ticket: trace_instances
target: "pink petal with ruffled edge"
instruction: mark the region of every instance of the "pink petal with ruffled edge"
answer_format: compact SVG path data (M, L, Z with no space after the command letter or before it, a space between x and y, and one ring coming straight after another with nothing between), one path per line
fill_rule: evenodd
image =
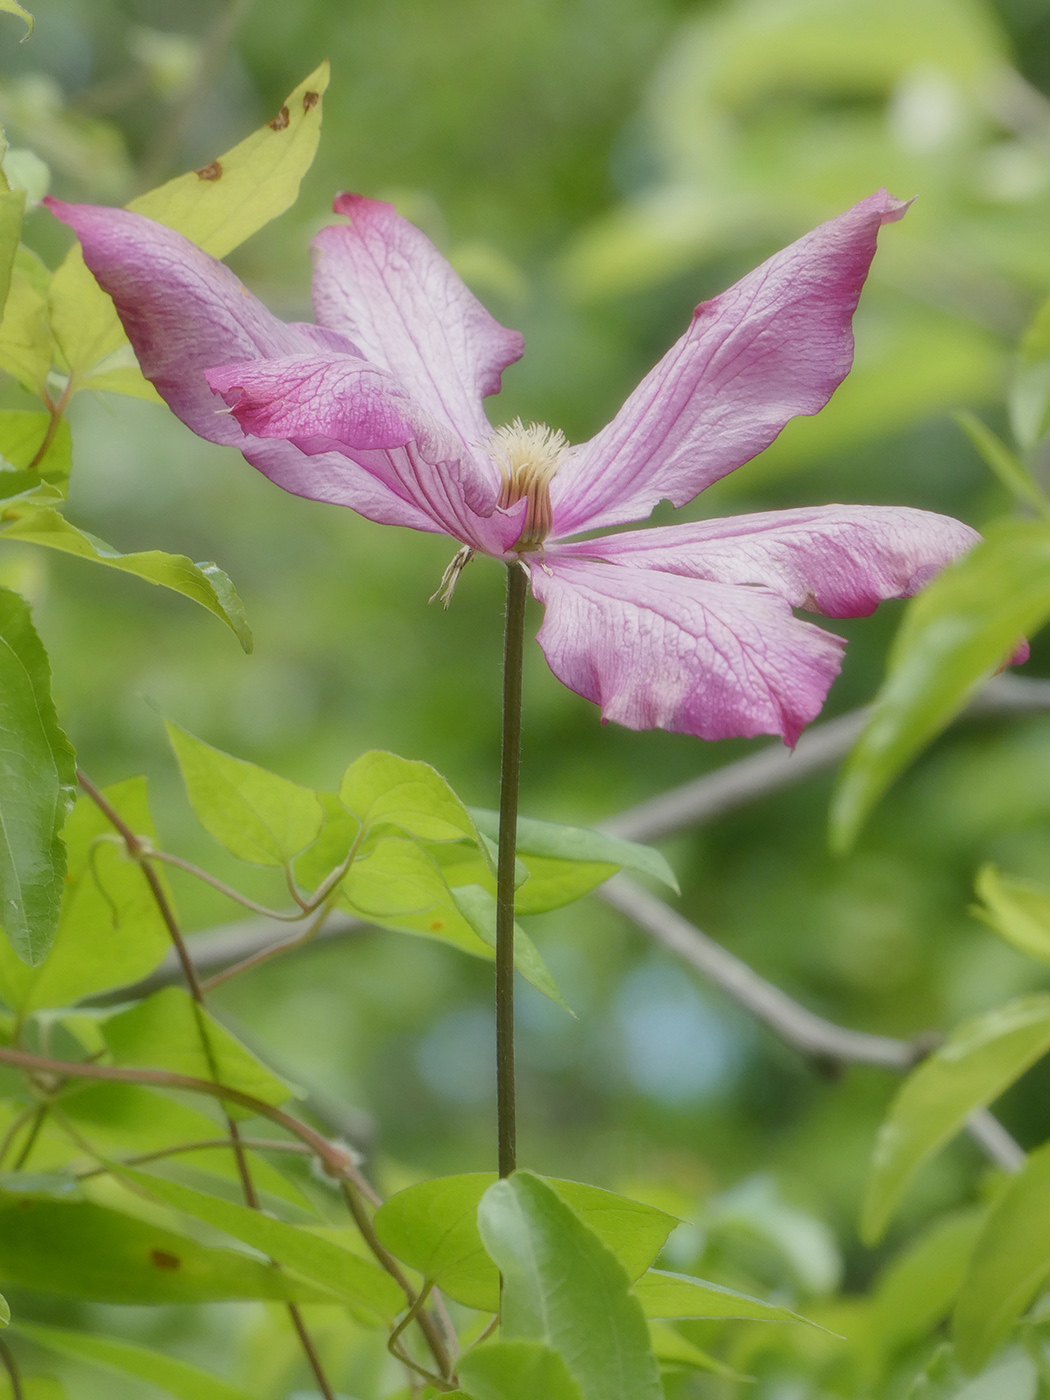
M874 253L879 226L901 218L908 205L880 190L784 249L725 292L698 307L689 330L632 393L611 423L565 462L551 486L555 536L643 519L663 497L679 506L768 447L792 416L818 413L850 369L853 355L851 320Z
M479 448L492 433L481 399L500 391L502 370L521 357L525 345L520 333L502 327L473 295L426 236L385 203L346 193L335 199L334 210L351 218L352 224L325 227L313 241L314 267L313 294L317 321L348 336L372 362L390 371L430 414L451 424L468 448ZM498 473L492 467L494 488L499 491Z
M979 541L978 532L950 517L905 507L831 505L819 507L760 513L627 532L576 543L548 546L548 556L588 558L688 577L769 587L793 605L834 617L867 616L883 599L913 596L936 573Z
M569 688L600 705L603 719L634 729L662 728L710 739L773 733L794 744L804 726L818 715L829 687L839 670L845 641L793 616L789 604L770 591L683 578L647 570L547 556L547 561L530 560L533 593L547 609L537 638L555 675Z
M251 464L284 489L307 498L348 506L375 521L430 531L443 530L442 524L385 486L379 476L337 453L308 457L289 442L249 437L208 386L204 370L233 362L293 355L354 353L355 347L341 335L309 325L283 323L249 292L229 269L175 231L130 211L91 205L69 205L49 198L50 211L74 228L83 248L86 263L115 305L143 370L173 411L200 437L239 448Z

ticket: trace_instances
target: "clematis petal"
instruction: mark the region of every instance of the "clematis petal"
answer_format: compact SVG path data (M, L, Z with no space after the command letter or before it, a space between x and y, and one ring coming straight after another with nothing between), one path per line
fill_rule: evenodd
M561 557L594 558L611 563L733 584L768 586L793 606L835 617L867 616L885 598L913 596L944 566L979 542L979 535L970 527L950 517L905 507L831 505L745 515L620 533L616 535L549 547Z
M240 449L251 463L284 489L307 498L349 506L372 520L435 532L445 527L361 466L336 453L310 458L289 442L249 437L208 386L204 371L234 361L318 353L353 354L355 346L332 330L282 322L251 294L228 268L172 229L124 209L66 204L49 198L51 211L73 227L81 242L86 263L104 290L111 295L143 370L173 411L201 438Z
M818 413L850 369L853 355L852 318L873 255L880 225L901 218L908 205L880 190L784 249L719 296L698 306L689 329L633 392L611 423L567 460L551 487L555 535L643 519L663 497L679 506L769 446L791 417Z
M817 715L841 663L843 640L793 616L788 603L765 588L746 588L641 569L548 555L547 562L531 561L532 589L547 610L537 638L555 675L572 690L601 706L602 717L633 729L661 728L709 739L775 733L793 745L805 725Z
M524 353L523 336L502 326L485 310L426 236L385 203L346 193L336 198L334 211L351 217L352 224L327 226L314 239L314 304L317 321L348 336L369 360L390 371L431 415L450 424L468 447L477 447L492 434L481 399L500 390L502 371Z
M498 512L490 483L478 469L477 461L448 426L433 419L410 398L395 377L358 357L346 354L246 361L205 371L207 382L225 401L245 432L256 437L287 440L305 454L340 452L369 472L403 500L415 503L432 522L431 526L487 552L500 553L517 538L517 513Z

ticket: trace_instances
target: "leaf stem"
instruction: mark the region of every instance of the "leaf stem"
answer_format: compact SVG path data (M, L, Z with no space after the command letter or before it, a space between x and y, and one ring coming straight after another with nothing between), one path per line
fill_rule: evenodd
M499 839L497 867L495 982L498 1165L499 1176L509 1176L516 1167L516 1122L514 1032L514 908L517 822L520 772L523 655L528 579L524 566L516 559L508 568L505 631Z

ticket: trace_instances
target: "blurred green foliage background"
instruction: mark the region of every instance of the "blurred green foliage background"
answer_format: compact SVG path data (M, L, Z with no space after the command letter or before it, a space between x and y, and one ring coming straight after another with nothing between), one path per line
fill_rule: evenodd
M968 405L1006 434L1005 381L1020 333L1050 289L1050 13L1040 0L416 0L233 0L41 0L31 41L5 16L0 31L0 115L11 142L47 162L57 195L113 203L211 158L262 122L322 56L333 60L320 153L297 206L230 259L240 275L283 317L308 319L308 243L340 188L393 199L435 239L497 316L526 333L527 350L489 414L547 421L578 441L594 432L686 324L692 307L792 238L881 185L918 200L902 224L887 229L857 319L857 369L824 415L792 424L774 447L686 509L694 515L833 501L899 503L952 512L978 527L1010 506L950 416ZM360 750L378 746L434 763L469 803L496 804L502 571L483 560L466 571L449 613L428 604L453 546L281 494L236 456L198 441L159 406L86 393L76 401L70 518L125 550L159 547L220 562L238 585L257 637L251 658L201 609L130 579L4 544L0 577L28 592L53 663L60 714L96 782L147 771L166 844L261 897L278 893L231 862L192 822L156 709L217 746L325 788ZM634 1191L700 1222L677 1261L808 1300L865 1288L880 1261L856 1242L856 1212L876 1123L895 1085L874 1069L827 1081L594 901L541 920L532 931L579 1017L572 1021L527 991L522 996L523 1158L536 1169ZM1037 984L1038 971L967 914L974 870L989 859L1016 874L1050 880L1050 716L961 722L894 790L849 859L826 855L827 778L814 778L668 845L690 917L814 1010L851 1026L902 1035L939 1028ZM390 1188L423 1174L488 1168L493 1154L488 968L424 941L377 932L266 967L224 990L216 1003L296 1078L361 1111ZM600 728L596 710L558 685L534 646L526 663L525 812L589 823L762 745ZM965 1142L925 1173L887 1247L894 1248L932 1211L971 1199L984 1167ZM852 644L827 714L861 704L875 689L899 610L844 626ZM769 1396L849 1395L840 1351L771 1360ZM1025 1146L1050 1136L1049 1072L1037 1068L1011 1092L1001 1116ZM194 1351L219 1342L220 1324L129 1312L119 1325ZM243 1310L262 1397L282 1395L284 1355ZM238 916L210 890L177 884L187 926L204 929ZM37 209L25 235L54 266L66 231ZM27 185L44 178L38 162L19 155ZM682 1395L720 1394L704 1381L683 1381ZM1037 641L1028 673L1043 673L1050 657ZM29 404L9 382L3 406Z

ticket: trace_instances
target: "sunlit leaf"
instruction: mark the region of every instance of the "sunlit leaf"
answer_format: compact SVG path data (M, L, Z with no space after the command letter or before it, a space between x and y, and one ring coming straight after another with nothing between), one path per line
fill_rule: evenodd
M15 378L30 392L42 397L46 389L47 378L55 361L57 349L48 318L48 295L51 273L34 253L21 246L17 251L12 269L10 286L0 325L0 367Z
M133 1304L197 1303L230 1299L298 1299L302 1301L327 1301L331 1296L239 1251L205 1246L160 1226L90 1202L60 1202L40 1197L0 1194L0 1277L9 1283L98 1303Z
M677 892L678 884L674 873L661 853L653 848L589 829L519 817L517 828L517 850L522 857L539 856L561 860L614 866L632 873L648 875ZM494 840L498 838L499 814L495 811L471 808L470 813L479 831Z
M386 1324L406 1305L403 1290L377 1264L309 1231L273 1218L261 1212L192 1189L176 1182L136 1171L126 1171L122 1174L171 1206L210 1225L255 1248L351 1303L357 1313L364 1313Z
M135 575L151 583L169 588L194 600L216 615L232 629L246 652L251 650L251 636L240 600L227 575L213 563L194 564L186 557L155 550L122 554L89 533L76 528L54 509L32 509L17 512L11 523L0 524L3 537L35 543Z
M650 1269L635 1282L632 1291L640 1301L646 1316L655 1319L696 1318L741 1318L759 1321L816 1324L783 1306L774 1304L708 1281L681 1274Z
M466 809L440 774L428 764L404 759L390 753L374 751L363 755L348 767L342 781L339 797L347 809L364 824L370 826L385 824L397 827L407 835L430 841L452 841L475 838L474 827Z
M1050 1048L1050 994L1043 993L1025 997L967 1021L909 1075L895 1097L877 1137L871 1178L862 1214L862 1234L867 1242L875 1242L882 1234L899 1201L919 1168L962 1127L970 1113L994 1100Z
M0 1326L6 1327L10 1322L11 1316L10 1307L6 1300L0 1294Z
M322 98L329 76L327 61L296 87L274 117L251 136L200 169L178 177L130 202L129 208L181 232L213 256L221 258L295 202L301 180L315 155L320 129ZM110 298L103 293L84 264L79 245L73 247L55 274L50 293L50 315L55 334L69 367L81 378L123 345L126 339Z
M487 1172L433 1179L410 1187L391 1197L376 1213L375 1226L381 1240L396 1256L438 1284L449 1296L468 1306L494 1312L499 1307L498 1273L484 1249L477 1225L477 1205L495 1177ZM617 1256L630 1279L638 1278L655 1259L677 1219L650 1205L586 1184L551 1178L546 1182Z
M14 191L0 187L0 314L7 300L14 262L20 239L25 203L25 192L21 190Z
M581 1400L582 1393L560 1354L541 1342L520 1340L514 1341L501 1340L473 1350L465 1354L457 1364L457 1373L478 1400L545 1400Z
M33 966L47 954L57 928L67 855L60 834L75 797L76 778L74 753L57 721L51 694L49 660L32 624L28 606L19 595L0 588L0 885L0 924L21 960Z
M54 495L63 496L68 483L72 461L72 443L69 425L64 420L54 426L50 413L19 410L0 410L0 496L7 501L17 493L26 492L45 484L54 488Z
M909 604L890 656L887 676L874 702L869 722L845 765L831 808L832 841L839 850L851 845L871 808L897 775L961 710L977 686L1008 659L1019 639L1039 629L1050 615L1050 526L1041 522L1013 521L993 526L984 542L941 574Z
M993 1205L975 1245L953 1316L952 1330L960 1361L969 1372L979 1370L1009 1333L1010 1329L1050 1274L1050 1146L1046 1145L1031 1153L1023 1171L1011 1180Z
M167 732L181 770L189 801L202 825L237 858L254 864L282 866L318 837L325 816L315 792L247 761L233 757L201 741L176 724L167 723Z
M130 1342L83 1332L76 1332L35 1323L19 1323L19 1331L35 1343L61 1355L77 1360L85 1360L121 1374L134 1376L181 1400L252 1400L246 1392L186 1362Z
M516 971L558 1006L572 1014L544 960L530 938L515 923L514 936L514 963ZM496 899L490 892L480 885L470 885L453 889L453 897L458 908L478 936L495 952L496 942Z
M489 1187L478 1208L478 1222L484 1245L502 1275L501 1339L540 1341L559 1353L579 1386L582 1400L661 1400L663 1392L640 1304L630 1293L630 1278L616 1257L541 1178L521 1170Z
M488 959L492 956L491 949L479 937L457 906L439 867L430 855L415 842L397 837L383 837L364 855L357 859L340 887L340 901L348 911L382 926L417 934L451 944L470 954Z
M293 1095L293 1088L270 1071L264 1064L203 1009L198 1007L181 987L167 987L107 1019L101 1029L115 1063L120 1065L145 1066L221 1083L269 1104L278 1105ZM231 1104L228 1111L240 1117L249 1111Z
M0 0L0 11L17 16L26 23L26 32L23 38L28 38L33 31L34 21L32 14L26 10L15 0Z
M0 950L0 992L8 1004L22 1011L46 1007L60 1007L86 996L138 981L158 966L170 949L170 937L140 865L129 857L105 816L86 796L80 796L63 833L70 857L58 928L52 948L42 963L32 969L5 960ZM147 802L145 779L136 778L106 789L104 796L135 833L148 839L156 836Z
M1050 889L1037 883L1002 875L993 864L986 864L979 871L975 881L975 893L984 902L979 906L972 906L971 911L1022 953L1050 964Z

